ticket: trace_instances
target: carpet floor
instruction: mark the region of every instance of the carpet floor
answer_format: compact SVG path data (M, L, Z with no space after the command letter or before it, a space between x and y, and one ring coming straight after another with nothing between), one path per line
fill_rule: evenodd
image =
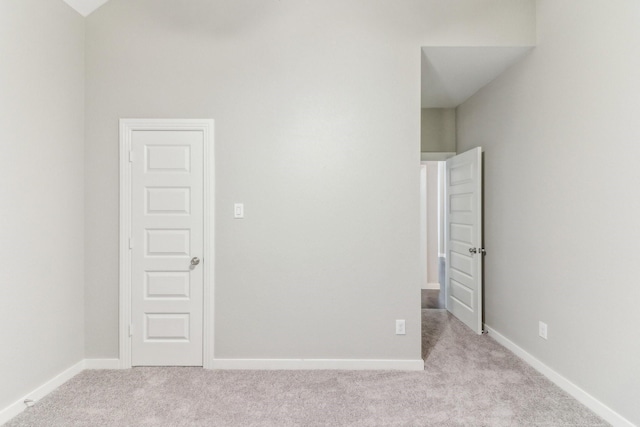
M488 336L477 336L444 310L423 310L423 354L426 369L420 372L386 371L211 371L198 368L136 368L129 370L94 370L84 371L8 423L5 427L120 426L472 426L607 426L605 422Z

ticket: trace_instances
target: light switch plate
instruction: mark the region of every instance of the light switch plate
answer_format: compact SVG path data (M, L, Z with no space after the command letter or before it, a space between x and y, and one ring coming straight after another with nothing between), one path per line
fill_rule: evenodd
M244 218L244 205L241 203L235 203L234 206L234 218L236 219L240 219Z

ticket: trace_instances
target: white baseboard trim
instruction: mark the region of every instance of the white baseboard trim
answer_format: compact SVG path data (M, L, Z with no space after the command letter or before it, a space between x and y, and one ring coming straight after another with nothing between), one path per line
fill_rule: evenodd
M22 412L26 409L25 400L29 399L36 402L84 370L85 362L86 361L82 360L81 361L72 366L44 383L37 388L4 409L0 409L0 425L5 423Z
M424 361L421 359L412 360L362 359L214 359L212 365L212 369L233 370L400 370L415 371L424 370Z
M84 369L93 370L102 370L121 369L120 363L120 359L85 359L85 365Z
M572 382L554 370L494 329L485 324L485 328L493 339L519 357L577 400L615 427L637 427L628 420Z
M440 290L441 288L440 283L434 282L436 283L428 283L425 285L423 285L422 289L429 290Z

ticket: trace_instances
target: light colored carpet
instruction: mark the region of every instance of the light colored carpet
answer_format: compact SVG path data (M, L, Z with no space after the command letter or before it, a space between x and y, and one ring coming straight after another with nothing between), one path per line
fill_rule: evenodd
M375 371L211 371L194 368L138 368L120 371L85 371L9 422L6 427L32 426L294 426L607 426L605 422L487 336L477 336L443 310L423 310L423 348L426 369L422 372Z

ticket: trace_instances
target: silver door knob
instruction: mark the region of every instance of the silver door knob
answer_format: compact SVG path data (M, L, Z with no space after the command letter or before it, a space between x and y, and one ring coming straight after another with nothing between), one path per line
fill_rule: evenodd
M193 257L191 260L191 265L194 266L198 265L200 263L200 259L197 257Z
M477 249L475 248L469 248L469 252L472 254L473 254L477 253Z

